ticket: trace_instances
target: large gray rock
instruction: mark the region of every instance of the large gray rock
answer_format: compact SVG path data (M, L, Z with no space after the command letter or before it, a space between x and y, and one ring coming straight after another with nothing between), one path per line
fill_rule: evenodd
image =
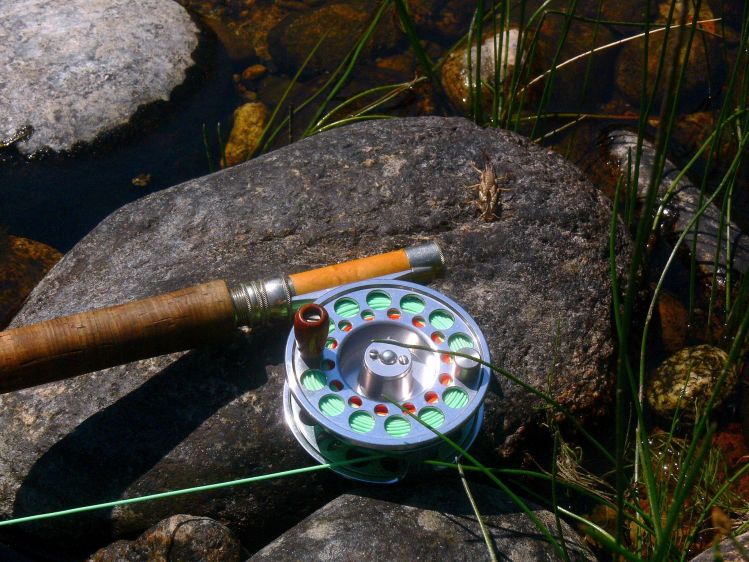
M172 0L73 0L51 3L44 0L5 0L0 20L0 144L4 139L13 141L22 154L29 155L45 147L57 151L70 150L77 142L90 142L100 135L126 123L139 107L160 100L168 100L173 89L184 81L187 69L195 63L191 56L198 43L198 30L185 9Z
M444 248L450 272L432 286L460 302L484 330L495 361L529 383L548 390L583 419L606 412L611 381L607 369L613 353L607 252L610 204L563 158L509 132L482 129L463 119L422 118L363 123L314 136L244 164L140 199L111 215L64 257L30 296L14 326L159 293L215 278L236 282L314 267L436 238ZM239 335L231 345L160 357L0 397L0 515L7 517L304 466L312 463L282 421L283 347L285 332L247 338ZM48 539L135 533L176 512L227 520L248 544L289 527L333 497L346 483L336 476L320 473L228 491L179 497L24 527ZM512 452L525 432L547 417L541 402L499 376L488 394L481 453ZM509 192L503 192L508 207L497 222L485 222L477 216L474 164L483 168L487 154Z
M428 485L385 495L380 493L375 496L344 494L320 509L255 554L248 562L287 561L333 562L343 560L441 560L475 562L492 560L474 511L462 486L453 475L449 482L438 486ZM483 485L471 484L470 489L491 539L493 549L499 560L524 561L563 560L561 553L565 547L571 560L597 560L573 529L566 522L561 523L563 536L558 535L554 514L530 502L528 506L557 543L558 550L526 514L505 495L496 489Z

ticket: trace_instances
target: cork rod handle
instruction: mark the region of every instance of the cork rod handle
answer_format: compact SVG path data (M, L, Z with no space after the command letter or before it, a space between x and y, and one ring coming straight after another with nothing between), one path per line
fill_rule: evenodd
M53 319L45 322L0 332L0 393L21 389L124 363L230 339L235 329L234 310L229 291L224 281L213 281L208 283L129 303Z
M350 283L408 270L411 266L405 249L394 251L353 260L342 263L288 275L296 294L302 294Z

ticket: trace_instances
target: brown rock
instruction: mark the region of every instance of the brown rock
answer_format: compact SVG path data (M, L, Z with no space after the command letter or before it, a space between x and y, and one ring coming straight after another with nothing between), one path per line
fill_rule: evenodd
M448 39L456 39L466 33L472 17L472 9L466 9L466 3L462 0L411 0L409 4L411 16L418 31L429 34L436 33Z
M583 100L595 100L606 99L609 95L615 51L611 49L605 49L589 54L590 51L613 41L613 35L606 26L598 25L585 21L573 20L556 62L554 80L549 90L549 95L545 109L555 111L559 110L582 109ZM546 74L552 67L559 43L562 39L565 23L565 16L552 14L545 19L541 28L532 67L535 71L532 80L541 77L530 90L539 96L551 74Z
M261 102L249 102L239 107L234 113L234 122L229 139L225 147L225 156L224 167L233 166L250 158L257 147L268 118L268 108Z
M647 75L649 92L655 83L662 52L665 48L664 70L661 75L655 99L656 107L662 102L667 86L668 68L674 59L679 41L679 32L683 29L685 33L684 40L679 53L677 71L686 65L687 71L684 76L680 101L680 110L685 111L694 110L705 102L714 93L712 89L718 83L723 72L722 48L720 40L715 37L716 30L715 23L701 25L695 35L688 53L687 48L688 35L691 31L689 27L672 29L667 36L664 32L654 30L650 33L648 48ZM642 71L644 56L644 38L626 43L621 49L616 66L616 84L619 91L631 103L639 105L642 92ZM664 2L659 7L659 16L656 23L665 24L670 2ZM703 1L699 15L700 20L714 18L713 14ZM674 25L680 21L680 15L675 12L673 20ZM693 17L691 11L687 18L688 23Z
M667 292L662 292L658 299L658 310L660 322L661 334L661 338L665 349L671 353L683 348L687 337L689 314L687 310L677 297L672 294Z
M164 520L145 532L135 541L118 541L96 552L88 561L93 562L146 562L150 561L167 562L238 562L243 558L242 548L239 542L230 530L220 523L207 517L196 517L188 515L176 515Z
M0 328L5 327L20 308L29 293L51 268L63 256L58 251L42 243L23 238L8 236L0 233Z

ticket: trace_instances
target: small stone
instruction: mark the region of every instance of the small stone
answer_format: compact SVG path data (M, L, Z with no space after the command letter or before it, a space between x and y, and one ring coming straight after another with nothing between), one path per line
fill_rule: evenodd
M187 515L175 515L160 522L133 541L118 541L105 548L101 549L89 558L89 562L141 562L145 561L184 562L239 562L243 559L242 546L230 530L220 523L207 517L198 517Z
M267 67L261 64L255 64L245 68L241 75L241 79L247 82L255 80L265 75L267 71Z
M719 543L707 549L690 560L689 562L713 562L717 561L728 562L744 562L747 560L741 551L745 552L749 547L749 531L738 536L724 539ZM737 543L741 548L737 548Z
M250 158L257 147L268 118L268 107L261 102L249 102L239 107L234 113L234 122L229 139L225 147L225 156L224 167L236 165Z
M653 374L647 384L646 395L649 404L658 414L669 419L678 411L681 419L688 422L694 422L712 393L716 383L728 359L727 353L719 348L705 344L686 348L676 353L663 362ZM730 367L719 396L715 403L716 408L735 390L738 378L735 367Z

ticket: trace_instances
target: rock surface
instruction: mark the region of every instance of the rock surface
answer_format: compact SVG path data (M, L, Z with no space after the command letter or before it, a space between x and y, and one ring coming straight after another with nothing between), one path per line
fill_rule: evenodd
M90 142L98 136L126 123L140 106L159 100L168 100L173 89L184 81L187 69L193 65L192 53L198 45L198 31L187 12L175 2L159 0L75 0L51 5L43 0L11 0L3 4L3 14L0 18L0 76L0 139L11 138L26 127L33 128L30 137L14 144L22 154L29 155L46 147L56 151L70 150L77 142Z
M156 294L217 278L235 283L283 272L293 272L435 239L444 247L449 274L431 286L460 302L483 329L495 362L533 385L547 390L582 418L605 414L612 382L607 370L613 355L607 256L610 204L563 158L509 132L482 129L463 119L423 118L362 123L320 134L238 166L150 195L117 211L72 249L31 295L14 326ZM283 348L286 332L240 336L230 345L159 357L0 397L0 516L9 517L311 465L312 461L294 439L282 420ZM248 546L285 529L329 500L347 484L333 475L320 473L221 492L178 497L24 527L48 540L135 533L174 513L189 513L229 521ZM510 455L524 433L546 417L542 404L516 385L498 377L487 395L483 434L476 448ZM510 191L502 193L513 210L490 224L479 219L475 201L476 166L485 165L486 154ZM629 245L622 239L619 254L626 256Z
M344 560L376 560L380 559L474 561L491 560L481 529L464 490L453 474L449 482L438 487L427 485L387 494L378 493L361 495L345 494L334 500L285 533L252 557L248 562L303 560L321 562ZM493 547L499 560L527 561L534 560L562 560L561 556L527 515L498 490L484 485L470 484L470 488L491 538ZM571 560L596 560L571 527L562 522L563 536ZM530 508L555 539L559 539L553 514L531 503Z
M175 515L159 523L145 532L135 541L119 541L98 551L89 558L90 562L144 562L151 561L174 562L238 562L243 559L241 545L229 529L220 523L209 518L186 515Z

